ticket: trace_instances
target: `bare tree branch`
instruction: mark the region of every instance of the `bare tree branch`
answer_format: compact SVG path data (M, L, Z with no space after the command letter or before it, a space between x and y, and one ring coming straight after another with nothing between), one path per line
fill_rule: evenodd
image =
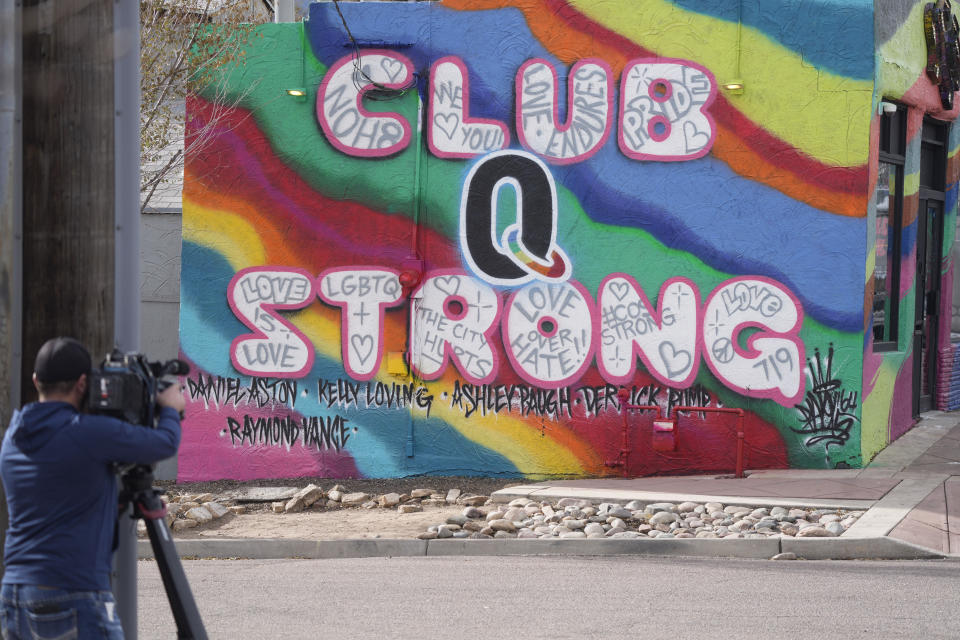
M184 155L202 150L223 126L224 116L248 96L253 87L247 86L237 94L228 91L229 77L224 71L243 64L246 46L256 23L271 19L262 4L245 0L140 0L141 38L141 211L145 211L161 186L177 178L183 167ZM184 141L185 119L184 101L188 95L202 95L214 104L211 119L197 131L191 132L189 140Z

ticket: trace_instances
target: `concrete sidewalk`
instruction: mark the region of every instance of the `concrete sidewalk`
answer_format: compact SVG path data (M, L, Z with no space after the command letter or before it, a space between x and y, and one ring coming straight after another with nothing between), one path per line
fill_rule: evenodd
M401 540L371 539L338 541L209 539L176 541L180 554L187 557L318 558L415 555L546 555L555 554L600 555L618 554L717 556L767 558L786 551L808 559L840 559L879 558L900 559L960 557L960 413L931 412L923 415L919 423L862 469L822 470L767 470L750 472L742 479L719 476L616 478L556 481L516 486L493 493L493 501L504 503L519 497L538 499L578 498L598 502L720 502L728 505L836 508L867 511L842 536L835 538L569 540L552 539L442 540ZM141 558L149 556L149 542L139 541Z

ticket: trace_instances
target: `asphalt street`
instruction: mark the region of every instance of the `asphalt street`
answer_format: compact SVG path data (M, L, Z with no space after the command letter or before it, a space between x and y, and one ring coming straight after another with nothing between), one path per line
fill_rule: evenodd
M927 561L788 561L636 557L563 557L446 557L315 560L183 560L184 565L210 638L392 638L425 640L434 638L475 637L539 639L658 638L790 637L960 638L960 564L955 559ZM139 638L146 640L177 637L155 562L138 562L139 602Z

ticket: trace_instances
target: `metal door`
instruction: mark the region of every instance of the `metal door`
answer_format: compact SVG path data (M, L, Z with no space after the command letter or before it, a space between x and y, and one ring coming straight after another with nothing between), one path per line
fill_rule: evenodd
M941 259L943 228L943 203L937 200L922 199L919 204L917 228L916 300L913 342L913 415L933 409L936 386L938 334L938 317L940 302L941 276Z

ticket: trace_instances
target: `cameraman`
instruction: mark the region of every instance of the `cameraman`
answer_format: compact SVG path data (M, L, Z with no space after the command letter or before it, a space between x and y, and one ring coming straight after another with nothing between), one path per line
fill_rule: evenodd
M111 557L118 511L117 482L112 462L149 464L176 454L180 438L180 413L186 404L178 384L172 385L156 397L160 408L157 429L133 425L111 417L82 414L92 362L87 348L72 338L58 337L44 343L37 355L32 379L40 398L14 413L0 449L0 471L10 513L4 557L5 570L0 591L3 638L63 637L67 638L124 637L110 589Z

